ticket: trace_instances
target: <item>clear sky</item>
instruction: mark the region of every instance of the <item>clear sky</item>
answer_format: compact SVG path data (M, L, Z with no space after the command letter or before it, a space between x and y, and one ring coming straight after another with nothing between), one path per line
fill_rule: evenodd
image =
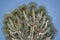
M54 23L56 30L57 28L57 33L55 37L55 40L60 40L60 0L0 0L0 40L5 40L4 34L3 34L2 30L4 17L5 13L10 12L15 9L19 7L18 6L22 5L23 4L27 4L31 2L31 1L36 3L38 6L41 5L45 6L47 9L48 13L52 18L52 22Z

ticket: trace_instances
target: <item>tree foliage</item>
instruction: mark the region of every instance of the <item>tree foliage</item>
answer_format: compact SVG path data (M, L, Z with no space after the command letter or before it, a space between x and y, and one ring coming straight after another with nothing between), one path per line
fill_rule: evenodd
M6 14L4 20L4 25L3 30L5 34L6 38L6 40L52 40L56 32L56 29L54 27L52 21L51 23L51 18L47 13L46 8L44 6L40 6L37 8L36 9L36 4L32 2L32 3L29 4L31 5L23 5L14 10L9 14Z

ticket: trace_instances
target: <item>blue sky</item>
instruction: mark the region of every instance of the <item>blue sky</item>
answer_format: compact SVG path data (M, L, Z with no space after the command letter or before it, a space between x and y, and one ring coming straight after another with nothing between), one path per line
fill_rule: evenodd
M4 15L8 12L10 12L15 9L19 6L23 4L27 4L31 2L31 1L36 3L38 6L41 5L45 6L47 9L48 13L52 18L52 22L54 23L55 27L57 30L58 31L55 37L55 40L59 40L60 38L60 0L0 0L0 40L5 40L5 39L4 35L2 31L3 23Z

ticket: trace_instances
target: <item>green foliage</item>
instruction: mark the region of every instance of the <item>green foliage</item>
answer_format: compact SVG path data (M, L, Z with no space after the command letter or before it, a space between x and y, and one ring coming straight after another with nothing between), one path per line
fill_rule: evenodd
M3 30L6 37L6 40L49 40L53 39L56 32L56 30L53 25L51 21L51 17L48 15L47 14L46 8L44 6L40 6L37 10L36 5L36 4L32 2L31 1L30 5L23 5L19 7L13 11L9 14L6 14L4 20L4 25Z

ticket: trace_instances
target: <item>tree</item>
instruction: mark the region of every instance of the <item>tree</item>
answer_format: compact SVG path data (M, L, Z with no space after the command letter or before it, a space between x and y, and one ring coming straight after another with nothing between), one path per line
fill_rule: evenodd
M47 13L46 8L44 6L40 6L37 8L35 3L31 2L30 5L25 6L27 5L23 5L14 10L9 14L9 13L5 15L4 21L4 25L3 30L6 37L6 40L53 40L54 34L55 36L56 31L55 26L54 28L52 21L51 23L51 18Z

